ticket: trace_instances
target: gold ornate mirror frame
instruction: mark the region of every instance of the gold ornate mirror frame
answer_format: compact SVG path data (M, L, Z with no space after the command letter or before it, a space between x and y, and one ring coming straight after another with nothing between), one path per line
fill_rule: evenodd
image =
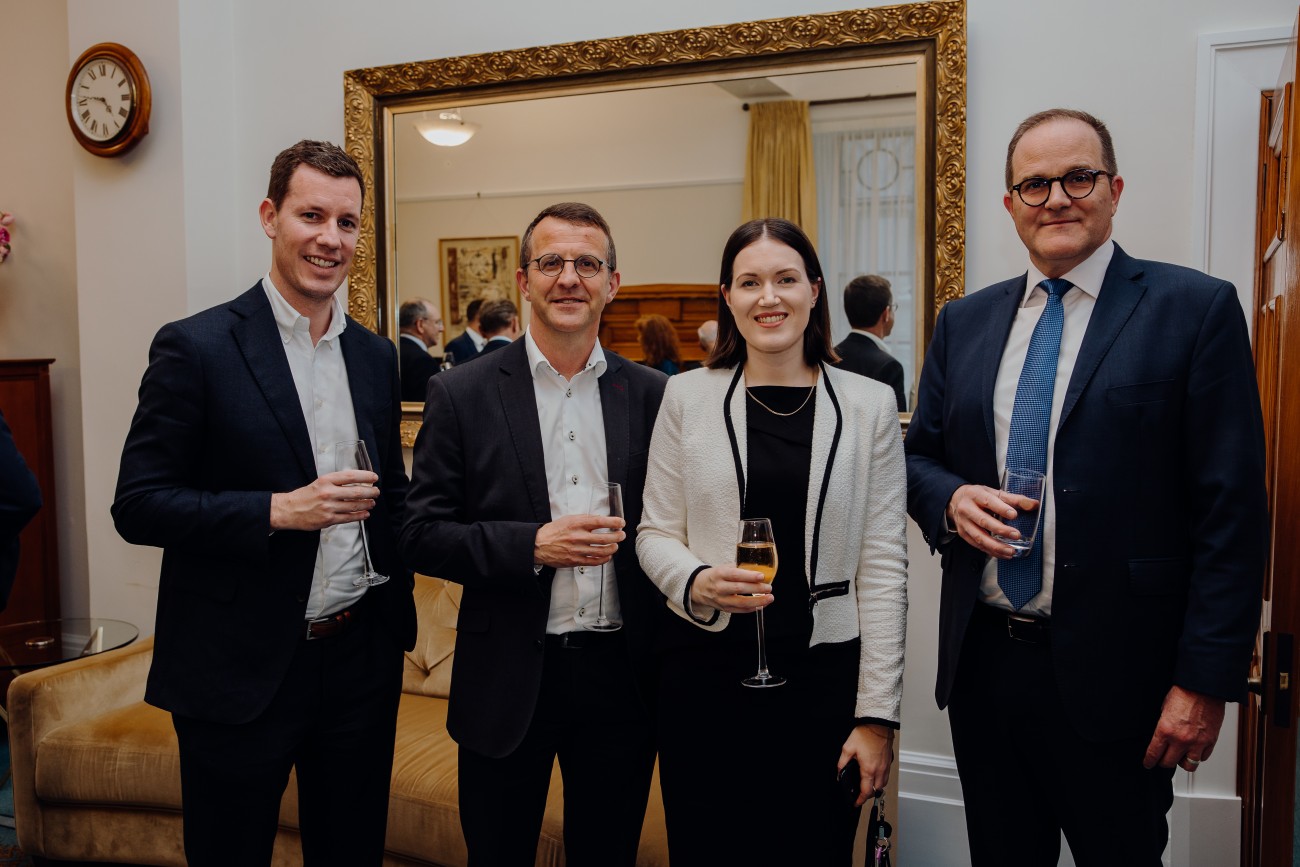
M392 112L430 103L461 105L633 85L655 86L685 79L742 71L769 74L785 68L905 56L919 59L925 84L918 92L918 130L928 143L924 169L933 182L922 208L921 290L932 303L925 306L923 333L926 344L941 305L964 293L965 118L966 64L965 0L934 1L597 40L352 70L344 74L346 150L358 161L372 194L366 198L349 285L349 313L364 326L383 334L389 302L381 288L388 285L386 256L393 220L391 195L385 184L392 161Z

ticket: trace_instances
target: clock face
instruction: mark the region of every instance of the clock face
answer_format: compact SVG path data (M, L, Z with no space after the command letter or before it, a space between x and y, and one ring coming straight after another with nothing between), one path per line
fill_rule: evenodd
M126 128L135 105L136 89L126 70L113 59L105 57L94 57L85 62L75 75L69 96L72 119L83 135L96 142L107 142L118 136Z

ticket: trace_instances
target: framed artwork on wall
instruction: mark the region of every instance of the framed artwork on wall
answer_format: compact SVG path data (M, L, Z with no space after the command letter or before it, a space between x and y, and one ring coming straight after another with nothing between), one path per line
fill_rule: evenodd
M464 331L467 324L465 310L470 302L479 298L486 300L506 299L520 307L520 299L515 277L518 264L520 240L518 236L439 239L439 259L441 275L441 308L446 328L444 340L450 340Z

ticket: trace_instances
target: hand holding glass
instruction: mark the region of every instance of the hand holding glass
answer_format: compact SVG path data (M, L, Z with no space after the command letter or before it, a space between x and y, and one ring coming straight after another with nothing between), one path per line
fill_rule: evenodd
M589 511L591 515L625 518L620 483L602 483L593 486L592 496ZM600 566L600 588L597 618L593 621L585 621L580 624L584 629L592 631L614 631L621 628L621 623L607 617L604 606L606 575L605 563ZM612 533L613 529L604 528L593 531L597 533Z
M739 523L736 563L738 568L762 573L766 583L772 583L777 569L777 554L770 519L742 519ZM766 660L765 631L763 609L759 607L756 611L759 656L757 674L741 681L743 685L756 688L780 686L786 683L786 678L769 673Z
M335 443L336 470L360 470L374 473L364 440ZM360 524L364 572L353 581L354 586L363 587L376 586L389 581L389 576L378 573L373 567L368 546L368 539L364 520Z
M1021 536L1017 539L1009 538L994 534L994 538L1014 549L1013 558L1025 557L1032 550L1042 514L1041 506L1045 489L1045 476L1041 473L1033 469L1007 468L1004 472L1001 487L1002 492L1035 500L1037 505L1028 509L1023 509L1013 505L1017 512L1016 518L1002 521L1017 530Z

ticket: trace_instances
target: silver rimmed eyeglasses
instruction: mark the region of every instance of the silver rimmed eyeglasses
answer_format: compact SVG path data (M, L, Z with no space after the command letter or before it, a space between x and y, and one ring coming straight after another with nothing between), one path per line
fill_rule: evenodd
M612 265L592 255L584 255L571 259L566 259L557 254L552 253L538 257L530 261L544 275L550 277L559 276L563 271L566 263L572 263L575 271L579 277L590 278L597 276L603 267L613 270Z
M1025 205L1032 207L1038 207L1044 205L1050 197L1052 184L1058 183L1069 198L1075 200L1086 198L1094 191L1097 176L1113 177L1112 173L1103 170L1077 169L1062 176L1050 178L1035 177L1027 179L1011 187Z

